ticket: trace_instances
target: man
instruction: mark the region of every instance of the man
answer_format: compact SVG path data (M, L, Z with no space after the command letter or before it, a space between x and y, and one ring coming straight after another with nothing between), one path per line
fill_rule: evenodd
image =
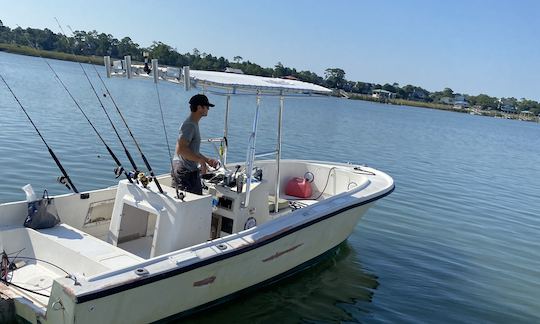
M201 173L205 174L207 170L207 164L214 168L218 166L218 161L206 157L199 152L201 139L198 124L201 118L207 116L210 107L216 106L210 103L207 97L201 94L197 94L192 97L189 102L191 111L190 115L182 124L180 128L180 133L176 145L175 155L173 159L172 182L172 186L192 193L202 195Z

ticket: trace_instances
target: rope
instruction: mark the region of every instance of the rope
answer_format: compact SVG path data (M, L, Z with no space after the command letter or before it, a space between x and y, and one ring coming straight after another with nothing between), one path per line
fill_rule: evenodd
M0 279L0 283L1 282L5 283L7 286L13 286L19 289L35 294L48 298L51 296L49 295L43 294L33 290L25 288L16 284L8 282L5 280L4 279Z
M314 200L318 200L323 194L326 189L329 182L330 176L332 172L332 171L336 169L336 167L332 167L329 171L324 188L323 189L320 193L318 197L314 198Z

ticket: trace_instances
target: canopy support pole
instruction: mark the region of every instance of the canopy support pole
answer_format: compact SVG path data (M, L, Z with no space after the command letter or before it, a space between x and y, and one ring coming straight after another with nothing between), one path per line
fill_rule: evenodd
M280 167L281 153L282 131L282 119L284 104L284 100L283 91L280 94L280 103L278 121L277 145L276 150L277 151L276 158L276 183L274 201L274 211L276 214L279 210L279 206L280 184Z
M252 173L253 165L255 157L256 141L257 128L259 116L260 103L261 99L260 93L261 92L257 91L256 104L256 110L254 119L253 124L252 132L249 141L249 146L247 155L246 168L245 172L247 177L246 182L246 192L244 200L240 207L245 208L249 205L250 193L250 188L252 180Z

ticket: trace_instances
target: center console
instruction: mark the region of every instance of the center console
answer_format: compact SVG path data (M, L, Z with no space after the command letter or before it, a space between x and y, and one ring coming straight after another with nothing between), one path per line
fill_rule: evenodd
M227 186L222 183L218 184L208 184L209 192L213 197L212 230L212 238L222 237L234 233L259 225L267 221L269 217L268 200L268 186L265 180L251 182L249 202L246 207L241 206L244 201L246 194L246 184L239 186Z

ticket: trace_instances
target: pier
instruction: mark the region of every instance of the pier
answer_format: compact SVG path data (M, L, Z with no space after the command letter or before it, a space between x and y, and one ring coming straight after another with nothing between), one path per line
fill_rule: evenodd
M13 299L6 295L3 290L5 289L4 287L0 287L0 323L16 323L15 308L14 302Z

